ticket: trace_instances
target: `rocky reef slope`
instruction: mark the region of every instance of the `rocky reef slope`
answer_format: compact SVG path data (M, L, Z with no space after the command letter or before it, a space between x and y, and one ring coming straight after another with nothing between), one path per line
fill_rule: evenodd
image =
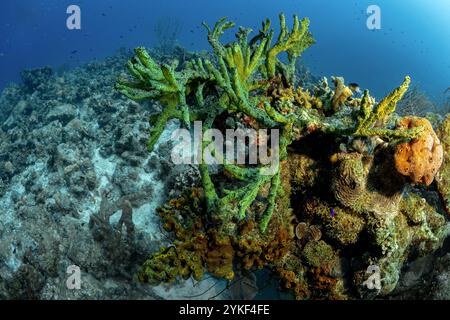
M71 299L80 298L103 299L139 299L182 298L201 293L215 283L218 291L224 286L215 279L206 280L194 286L192 282L181 283L177 286L148 286L136 281L136 270L144 261L148 253L154 251L167 241L167 235L160 227L159 217L155 213L156 207L162 204L173 190L181 190L197 178L198 174L194 167L174 166L169 162L170 143L158 144L152 153L147 152L146 143L149 138L149 125L145 118L161 109L157 104L140 105L124 98L114 90L114 84L130 56L129 52L123 51L103 61L90 63L75 70L58 74L48 68L24 71L23 84L10 86L4 90L0 98L0 299ZM81 290L70 290L66 288L67 268L73 264L81 268ZM166 140L178 123L173 122L164 133ZM215 295L217 290L210 290L204 297Z

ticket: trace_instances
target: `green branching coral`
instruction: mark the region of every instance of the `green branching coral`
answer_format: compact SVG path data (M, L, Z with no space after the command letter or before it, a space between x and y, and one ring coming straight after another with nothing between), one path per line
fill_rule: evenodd
M282 102L287 105L283 112L278 108L280 99L270 94L274 86L284 92L298 92L294 87L295 62L302 52L315 42L308 30L309 22L307 18L300 20L295 16L292 30L288 29L284 15L280 13L280 32L275 43L271 44L274 36L270 20L266 20L257 34L249 40L250 29L240 28L236 35L237 40L224 45L220 40L225 31L235 26L225 18L218 21L213 28L204 23L208 33L208 40L213 49L215 61L202 58L192 60L179 67L176 60L170 65L156 63L143 48L135 49L136 56L127 64L131 79L120 79L115 87L126 96L134 100L157 99L163 106L163 110L152 126L148 148L152 150L169 120L178 118L186 128L193 121L202 121L203 131L212 128L219 117L230 116L240 121L243 115L252 120L258 128L279 129L280 142L278 150L270 150L279 153L279 161L287 158L287 148L294 140L313 129L337 135L354 136L379 136L389 138L411 138L416 136L421 129L403 130L384 128L384 121L395 109L396 104L406 91L410 81L408 76L402 85L374 107L374 101L366 91L358 111L344 114L338 112L326 118L320 110L297 99L288 99ZM222 169L240 182L239 187L228 191L217 187L217 182L211 177L208 166L203 163L199 167L209 215L223 227L246 218L249 208L263 189L268 190L265 203L267 209L258 217L262 234L268 229L275 206L275 200L281 189L279 164L273 172L262 165L255 167L241 167L228 163ZM288 58L287 65L279 59L280 53L286 53ZM319 97L314 97L318 105L322 105ZM225 228L224 233L233 234Z
M151 137L148 143L148 149L152 150L154 145L158 140L166 124L170 119L175 118L183 119L187 125L189 122L185 91L186 91L189 79L189 74L175 72L177 61L171 66L164 64L160 65L155 62L144 48L135 48L136 57L128 62L127 66L130 73L136 81L132 82L121 80L116 84L116 89L130 99L138 101L148 99L152 99L160 101L165 107L163 111L154 124L151 130Z
M128 69L134 81L120 80L116 86L119 91L133 100L152 99L157 100L163 104L164 110L152 128L148 146L150 151L161 134L167 121L171 119L182 119L187 127L191 119L203 120L204 130L210 129L217 116L225 112L232 114L240 112L254 119L263 126L280 129L282 142L280 154L285 155L285 150L290 141L289 135L295 117L287 117L276 112L263 95L253 94L257 90L262 91L268 85L261 78L268 80L275 76L277 68L283 72L287 70L277 57L281 52L287 52L291 66L295 66L295 61L305 49L313 43L311 35L307 30L310 22L306 19L300 21L295 15L293 29L290 33L286 25L284 15L280 15L281 32L274 46L270 45L274 30L270 30L270 20L265 22L259 34L248 42L248 36L251 30L241 28L237 34L237 41L225 46L218 40L226 30L231 28L235 25L222 18L212 29L204 23L208 31L208 39L217 58L214 63L206 59L198 59L187 64L181 72L175 72L176 65L157 65L143 48L136 48L136 57L128 63ZM255 199L264 184L271 183L267 209L261 218L261 231L265 231L270 219L279 185L279 168L275 173L267 174L265 168L250 169L227 165L225 169L248 183L244 188L227 192L224 196L219 197L206 165L202 163L199 167L209 211L223 221L236 218L230 214L232 210L232 203L239 205L237 219L245 218L247 209ZM207 87L216 91L217 105L205 112L202 108L204 100L203 90ZM186 101L193 100L195 104L187 106Z

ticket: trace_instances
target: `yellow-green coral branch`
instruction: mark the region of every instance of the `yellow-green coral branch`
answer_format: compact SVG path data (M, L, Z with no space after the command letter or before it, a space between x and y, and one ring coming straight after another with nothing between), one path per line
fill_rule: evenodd
M305 18L300 22L297 15L294 16L294 27L290 33L287 27L284 14L280 14L280 33L276 44L268 50L266 61L266 67L269 78L275 76L277 57L281 52L287 52L291 60L298 57L301 53L313 43L312 37L308 31L309 23L309 19ZM307 39L303 38L307 36Z
M277 172L272 178L270 191L267 199L268 203L267 207L261 219L260 224L260 230L262 233L266 232L267 228L272 216L276 203L276 198L280 185L280 172Z
M383 122L391 113L395 111L396 106L408 89L411 80L409 76L406 76L404 82L381 101L377 105L372 111L371 106L370 97L368 91L365 92L361 103L361 107L356 128L355 134L358 135L365 131L369 130L377 121Z

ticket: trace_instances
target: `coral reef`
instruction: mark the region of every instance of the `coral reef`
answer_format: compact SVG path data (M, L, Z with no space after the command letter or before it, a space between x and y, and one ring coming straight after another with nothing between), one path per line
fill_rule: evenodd
M322 299L370 298L391 294L399 282L402 268L407 262L435 252L447 237L446 220L440 208L433 207L418 195L418 184L431 185L436 174L442 197L448 201L447 185L439 181L443 148L429 121L423 118L410 117L400 118L395 112L397 104L407 91L411 80L407 76L401 85L379 102L365 90L361 98L353 98L354 85L346 86L343 77L331 77L335 88L330 88L326 77L314 86L298 86L295 67L302 52L314 43L307 18L300 20L295 15L293 29L287 29L285 16L280 14L280 32L274 44L270 20L266 20L257 34L249 39L252 30L240 27L236 35L237 40L224 45L219 41L225 31L234 27L234 23L221 18L212 29L205 23L209 42L213 49L214 57L198 57L181 65L176 60L158 65L143 47L135 50L136 56L128 62L129 77L119 79L115 89L133 100L158 100L164 108L151 127L148 147L150 152L170 119L178 119L183 127L190 128L194 121L202 121L203 129L218 128L222 131L234 127L279 129L280 135L279 153L280 162L273 173L264 165L240 165L224 163L213 168L203 163L199 165L201 197L191 196L173 200L161 209L165 228L176 236L173 245L150 256L143 268L141 279L147 281L173 280L191 275L199 280L206 271L230 281L244 270L269 268L278 275L284 288L292 290L297 299L317 298ZM381 273L382 288L376 291L366 287L367 267L377 265ZM444 148L448 147L448 131L441 132ZM277 58L283 53L287 55L287 61Z
M396 106L407 92L410 81L409 76L384 99L378 100L367 91L359 98L342 77L316 79L299 66L298 58L314 41L308 30L309 20L293 18L293 27L288 29L285 17L280 15L280 33L276 37L268 19L253 37L249 29L239 28L236 41L222 45L220 36L235 25L224 18L207 31L213 53L192 53L170 43L170 50L137 48L134 53L122 51L115 56L61 74L45 68L23 72L23 84L7 87L0 98L0 299L74 299L249 298L259 298L258 280L264 271L295 299L448 298L449 269L448 218L450 203L450 119L433 114L423 115L427 120L406 113L396 114ZM170 133L178 127L191 128L194 121L202 121L204 129L278 129L280 133L279 162L273 172L264 164L174 165L170 162ZM82 269L82 290L69 291L65 285L67 267L75 264ZM378 266L381 278L381 289L367 288L369 266ZM129 75L122 72L127 61Z
M280 160L286 157L286 148L292 141L295 132L319 129L323 131L344 134L353 132L353 136L378 136L411 138L417 136L421 129L395 130L373 127L376 122L381 122L395 110L395 104L405 92L410 81L408 77L402 85L372 109L371 99L367 90L362 101L356 127L345 117L337 117L329 120L320 118L317 114L317 109L297 106L285 96L293 95L292 85L293 67L298 56L314 42L308 30L309 19L304 19L300 22L295 15L293 28L290 32L287 28L284 15L280 15L280 32L277 42L271 47L273 32L270 28L270 21L265 21L258 35L248 41L249 29L241 28L237 35L238 42L232 43L225 46L218 40L225 30L232 28L234 24L223 19L218 22L212 30L205 24L208 30L208 39L217 58L217 68L211 61L199 59L186 64L181 72L174 71L179 63L157 65L144 48L136 48L136 57L128 63L128 69L134 80L120 80L115 87L122 93L133 100L156 99L166 106L151 130L151 138L148 144L149 151L157 141L168 120L172 118L179 119L189 128L191 120L203 120L204 129L211 128L215 120L224 113L233 114L240 111L261 125L281 129ZM260 187L270 181L271 189L268 207L261 217L260 227L262 231L266 230L274 209L274 200L278 191L280 173L278 169L273 175L264 174L264 168L256 169L249 168L243 169L229 164L226 168L234 177L248 182L248 187L230 192L225 197L220 197L205 165L199 166L207 200L209 211L225 223L234 217L232 203L237 203L239 208L237 215L241 220L246 216L245 212L256 196ZM219 89L215 106L206 111L204 97L205 88L210 86ZM282 52L287 52L290 64L286 66L276 58ZM278 89L278 96L273 94L273 84L283 87ZM282 110L278 107L280 102L292 107ZM254 95L258 91L263 91L263 95ZM292 99L298 103L306 99ZM261 76L267 81L255 80ZM287 83L278 80L281 76ZM193 100L194 105L187 103Z

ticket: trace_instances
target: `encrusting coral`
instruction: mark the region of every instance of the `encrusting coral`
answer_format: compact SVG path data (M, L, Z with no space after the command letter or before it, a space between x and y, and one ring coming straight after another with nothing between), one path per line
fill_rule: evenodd
M297 299L314 298L342 299L352 297L355 292L367 298L374 295L364 285L366 267L373 264L380 265L384 288L374 293L386 295L395 288L403 264L419 246L422 255L438 248L444 237L445 221L437 210L423 208L422 202L416 201L405 176L410 176L413 183L431 184L442 162L442 147L430 124L425 119L408 117L400 120L395 114L396 105L408 89L410 78L406 77L400 86L379 102L365 90L361 98L355 97L343 78L333 76L334 90L324 78L310 92L298 86L295 74L296 60L314 41L310 32L308 19L299 20L295 15L293 28L289 31L284 15L280 14L280 32L275 42L271 22L266 20L257 34L250 38L251 29L240 28L236 34L237 40L224 45L219 41L225 31L234 27L234 23L221 18L212 29L204 22L215 59L199 57L180 65L177 61L167 64L160 64L153 60L144 48L137 48L135 57L127 63L131 78L119 80L115 88L133 100L157 99L163 106L163 110L152 126L148 147L151 151L170 119L178 119L183 127L190 128L194 121L201 121L203 129L266 128L279 130L280 142L277 150L280 160L273 171L260 163L252 165L220 164L214 174L208 165L200 162L201 185L179 199L175 199L159 210L166 230L172 232L176 238L171 246L151 255L140 273L140 279L146 281L171 281L192 276L199 281L205 272L230 280L242 269L269 268L278 273L285 288L293 289ZM344 259L352 259L352 272L344 272L341 267ZM410 206L420 217L411 218L404 206ZM283 53L287 54L287 64L279 57Z

